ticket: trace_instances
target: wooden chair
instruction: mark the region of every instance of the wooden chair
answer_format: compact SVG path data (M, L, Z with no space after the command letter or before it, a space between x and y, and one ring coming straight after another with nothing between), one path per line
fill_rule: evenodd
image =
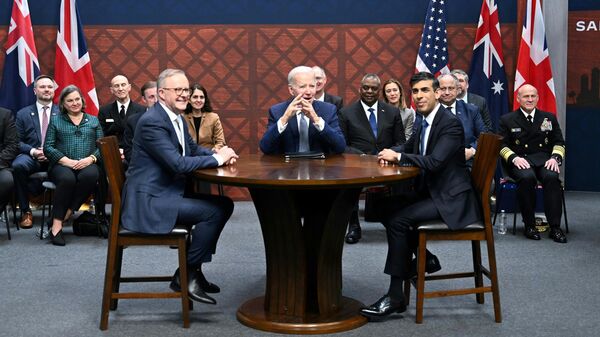
M108 240L107 258L100 324L100 329L105 331L108 327L109 310L116 310L119 299L175 298L181 299L184 329L189 327L189 311L192 307L188 297L188 292L186 260L186 237L189 231L177 227L171 232L167 234L144 234L127 231L120 226L121 206L121 193L125 179L124 168L122 164L118 147L118 142L115 136L100 138L97 143L101 151L103 161L107 174L112 201L111 221ZM172 276L155 276L121 277L123 248L133 246L150 246L148 245L176 246L178 250L181 292L119 292L120 282L168 282L172 280Z
M490 219L491 215L488 199L492 180L496 167L502 137L491 133L482 133L478 140L478 147L471 174L473 185L482 202L483 213L483 222L472 224L461 230L450 230L446 224L441 221L434 221L420 224L418 228L419 236L419 244L417 260L417 277L411 281L416 287L416 323L422 323L423 317L423 307L424 299L428 298L474 294L478 303L484 304L484 293L491 292L494 306L495 320L498 324L502 321L500 299L495 254L493 230ZM440 275L425 276L425 268L427 241L458 241L471 241L473 265L473 271ZM474 288L443 290L425 292L425 281L457 278L473 278L475 284ZM480 241L486 241L489 269L482 265ZM410 294L410 282L405 282L405 295L408 302ZM490 281L490 286L484 285L483 278L484 274Z

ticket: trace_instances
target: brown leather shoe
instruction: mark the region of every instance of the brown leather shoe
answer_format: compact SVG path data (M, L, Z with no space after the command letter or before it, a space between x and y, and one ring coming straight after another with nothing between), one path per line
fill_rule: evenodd
M19 224L20 228L25 229L31 229L33 225L33 219L32 212L30 211L26 211L26 212L22 214Z

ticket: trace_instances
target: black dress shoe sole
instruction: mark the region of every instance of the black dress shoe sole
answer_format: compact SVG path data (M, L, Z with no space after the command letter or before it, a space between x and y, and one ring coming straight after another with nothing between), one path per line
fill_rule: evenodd
M360 310L360 314L368 318L370 320L368 321L376 322L380 322L385 320L395 313L403 313L407 310L407 306L405 305L404 305L395 310L383 315L381 314L368 311Z

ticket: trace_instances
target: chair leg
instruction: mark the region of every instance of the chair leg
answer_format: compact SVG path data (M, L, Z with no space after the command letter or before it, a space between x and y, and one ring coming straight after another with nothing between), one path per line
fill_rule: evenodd
M116 256L113 281L113 288L112 293L119 293L121 277L122 264L123 252L123 246L117 245ZM118 299L111 299L110 310L113 311L117 309L118 303Z
M7 207L6 205L2 211L0 211L0 216L3 212L4 213L6 224L7 236L8 240L12 240L10 231L8 215Z
M111 299L113 292L113 283L114 279L115 269L117 254L116 243L111 240L108 244L107 260L105 273L104 288L103 293L101 315L100 326L100 330L107 330L108 328L109 311L112 302Z
M416 302L416 323L421 324L423 319L424 290L425 280L425 273L426 251L426 234L420 231L419 236L419 244L417 258L417 279Z
M565 221L565 225L566 233L569 233L568 220L567 216L566 203L565 197L564 188L561 189L562 196L562 200L563 212Z
M46 189L44 189L42 205L42 217L41 222L39 239L42 240L43 240L44 236L43 236L45 221L46 200L46 198L48 190ZM50 209L49 212L50 214Z
M495 323L501 323L502 321L501 306L500 302L499 287L497 269L495 252L495 248L493 239L493 235L486 240L488 255L489 272L490 272L489 278L491 283L493 302L494 307Z
M182 304L183 328L189 328L190 324L190 301L188 297L188 277L187 268L186 237L179 237L178 241L178 247L180 286L181 298Z
M475 288L479 288L483 287L483 280L482 267L481 254L480 241L471 241L472 247L472 251L473 265L475 276L474 275ZM477 303L484 304L485 298L483 293L477 293L476 296Z

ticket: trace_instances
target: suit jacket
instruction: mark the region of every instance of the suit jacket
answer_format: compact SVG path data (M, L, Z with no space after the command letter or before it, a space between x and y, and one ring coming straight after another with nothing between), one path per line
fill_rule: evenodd
M39 119L39 115L36 104L26 106L17 112L16 125L20 142L19 144L21 153L29 155L32 148L37 148L41 147L42 141L41 127ZM50 119L54 116L58 115L61 112L56 104L52 104L50 113L51 115Z
M109 104L100 107L98 118L102 127L105 136L109 136L114 135L118 138L120 147L123 147L123 134L126 127L126 119L140 112L144 112L147 108L130 100L129 106L126 111L126 118L122 119L119 113L119 105L116 100Z
M391 105L381 101L378 102L377 120L377 138L374 137L370 124L360 100L342 109L339 114L339 124L346 140L346 147L345 152L350 153L363 154L375 154L384 149L403 144L405 142L404 129L401 116L399 109Z
M282 154L288 152L297 152L299 147L299 142L298 121L296 116L291 117L285 130L280 134L278 128L277 123L291 102L291 99L273 106L269 109L268 123L267 128L260 142L260 148L263 153L268 154ZM338 154L343 152L345 148L345 140L338 123L337 109L334 105L314 100L312 104L317 115L324 119L325 124L324 129L320 132L316 129L313 123L309 123L309 143L311 151L320 151L326 153L333 153Z
M532 166L543 166L548 159L552 156L558 156L561 162L565 154L565 144L561 129L556 118L553 114L535 109L536 110L532 124L528 121L520 109L503 115L500 119L499 130L499 134L504 137L500 154L506 163L511 163L516 156L524 157Z
M343 107L343 100L342 98L338 96L332 95L325 93L324 96L324 102L326 102L334 105L337 107L338 111L342 109Z
M13 160L17 155L19 151L19 143L15 124L13 114L9 109L0 108L0 169L2 169L10 167Z
M199 130L196 130L193 117L191 113L187 114L183 116L187 123L188 129L191 136L194 141L198 138L198 144L204 147L217 150L226 145L222 124L221 123L218 114L211 112L203 112Z
M443 220L452 229L460 229L481 219L481 207L472 187L471 178L465 162L464 146L464 133L462 125L456 116L441 105L430 127L430 131L425 155L419 155L422 126L421 122L422 116L418 114L415 131L408 141L403 145L391 149L402 153L400 165L414 165L421 168L423 175L422 184L419 188L428 192Z
M484 124L487 130L492 131L497 131L493 127L489 111L486 100L484 97L468 92L467 93L467 100L469 104L472 104L478 107Z
M126 123L125 129L123 135L123 140L121 145L123 150L123 153L125 158L125 162L128 163L131 158L131 153L133 145L133 139L136 127L139 120L143 115L145 111L143 112L137 113L127 118Z
M470 147L477 148L477 140L481 132L486 132L487 130L484 125L484 123L480 114L477 107L473 104L467 103L461 100L456 100L456 115L462 123L465 135L465 147Z
M176 132L166 112L160 104L156 104L139 118L134 137L131 158L123 191L122 210L121 222L124 228L132 231L144 233L166 233L172 230L176 223L177 215L177 207L172 206L177 204L182 200L185 188L186 174L198 169L218 166L218 162L212 155L212 151L197 145L188 134L187 127L183 122L185 141L185 156L181 156L179 143Z

